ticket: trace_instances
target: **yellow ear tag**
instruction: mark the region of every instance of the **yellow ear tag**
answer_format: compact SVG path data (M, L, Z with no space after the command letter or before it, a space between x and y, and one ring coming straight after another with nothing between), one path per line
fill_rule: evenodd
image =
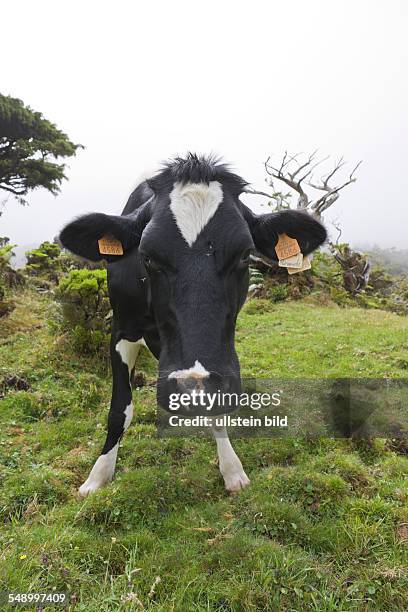
M296 255L301 252L299 245L296 239L291 238L285 234L280 234L279 237L278 242L275 247L275 250L279 260L283 260Z
M121 242L113 237L105 235L98 240L99 250L100 254L105 255L114 255L118 256L123 255L123 247Z

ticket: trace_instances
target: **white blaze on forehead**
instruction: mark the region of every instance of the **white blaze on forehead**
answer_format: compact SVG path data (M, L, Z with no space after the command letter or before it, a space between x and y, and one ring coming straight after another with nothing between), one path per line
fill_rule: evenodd
M212 181L208 184L202 183L186 183L188 184L175 183L172 191L170 194L170 207L176 223L183 237L191 248L197 237L210 220L214 215L223 198L223 194L221 184L217 181Z
M195 378L207 378L210 374L197 359L194 364L191 368L182 370L174 371L169 374L168 379L172 379Z

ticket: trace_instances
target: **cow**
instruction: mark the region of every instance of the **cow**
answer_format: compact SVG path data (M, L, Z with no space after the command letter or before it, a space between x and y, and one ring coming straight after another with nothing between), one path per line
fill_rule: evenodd
M113 315L110 349L113 382L106 440L100 455L79 492L81 496L89 495L113 479L120 440L130 424L133 414L131 379L140 344L144 342L158 360L157 402L164 410L169 410L169 397L175 390L191 394L199 388L230 392L240 390L240 367L234 344L236 320L248 292L250 256L255 250L272 260L277 260L275 249L280 233L297 240L303 254L308 255L326 240L326 231L322 224L308 213L293 210L256 214L239 199L249 184L218 158L189 153L183 158L177 157L163 164L153 176L141 182L130 196L120 216L97 213L86 214L66 225L60 235L61 244L74 254L92 261L106 260L109 292ZM227 491L234 493L250 484L225 430L214 428L220 469ZM123 255L101 254L97 241L107 236L121 242Z

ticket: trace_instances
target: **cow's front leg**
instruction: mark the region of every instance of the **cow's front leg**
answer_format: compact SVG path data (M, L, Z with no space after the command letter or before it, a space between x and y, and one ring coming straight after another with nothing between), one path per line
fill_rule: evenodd
M113 383L111 403L108 418L108 430L106 440L101 454L95 463L87 479L79 489L79 494L84 497L92 493L111 481L114 475L120 439L130 424L133 414L132 394L130 380L140 346L140 341L134 343L124 339L117 340L112 333L111 346L111 356Z
M233 448L229 439L227 431L225 427L219 427L213 426L212 428L213 434L216 440L220 471L224 479L226 490L231 493L237 492L249 485L250 481L243 469L242 463Z

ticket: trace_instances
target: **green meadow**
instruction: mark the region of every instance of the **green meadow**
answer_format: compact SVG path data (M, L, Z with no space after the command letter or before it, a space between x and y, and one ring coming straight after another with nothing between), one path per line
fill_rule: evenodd
M135 368L144 375L146 385L134 391L135 418L122 442L115 482L85 500L77 498L77 488L84 481L103 444L111 382L108 355L83 356L76 353L70 336L58 326L58 310L50 297L27 290L16 294L17 308L0 322L0 479L0 591L68 591L71 595L70 609L99 612L112 610L203 611L291 611L406 610L408 603L408 447L405 441L378 439L361 441L322 438L240 439L233 442L252 484L238 495L227 496L218 469L214 441L192 437L160 439L155 435L155 361L144 348ZM262 300L250 300L239 317L237 345L244 377L406 377L408 373L408 318L383 311L325 305L306 300L275 304Z

